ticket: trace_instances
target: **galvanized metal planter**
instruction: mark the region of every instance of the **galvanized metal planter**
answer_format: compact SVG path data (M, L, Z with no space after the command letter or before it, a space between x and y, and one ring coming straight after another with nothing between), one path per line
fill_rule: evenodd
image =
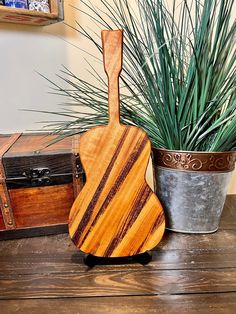
M215 232L218 228L222 211L226 196L228 184L235 166L235 152L194 152L172 151L161 149L153 149L153 163L155 183L155 191L163 205L165 210L167 228L176 232L195 233L210 233Z

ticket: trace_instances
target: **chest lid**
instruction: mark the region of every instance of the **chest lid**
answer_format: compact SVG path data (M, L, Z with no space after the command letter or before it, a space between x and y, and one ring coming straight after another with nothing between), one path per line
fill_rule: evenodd
M3 156L3 163L7 184L9 188L15 188L24 186L45 185L60 184L72 181L73 166L72 159L72 138L69 137L47 147L47 143L55 138L55 136L50 136L43 134L23 134L18 139ZM2 137L0 137L0 144L1 146Z

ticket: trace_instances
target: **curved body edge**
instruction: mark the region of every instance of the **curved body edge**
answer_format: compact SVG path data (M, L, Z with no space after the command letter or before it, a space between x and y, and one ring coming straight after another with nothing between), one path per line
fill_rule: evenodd
M81 137L79 147L80 158L86 175L86 183L73 204L69 218L69 233L72 240L79 249L86 253L103 257L118 257L135 255L152 249L161 241L165 228L165 221L163 209L157 197L148 185L145 178L147 166L150 159L151 145L146 133L135 126L116 125L100 126L90 130Z

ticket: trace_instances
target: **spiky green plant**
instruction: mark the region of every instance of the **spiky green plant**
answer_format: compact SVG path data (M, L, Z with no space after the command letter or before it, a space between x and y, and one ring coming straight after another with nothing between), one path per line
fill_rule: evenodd
M100 0L103 8L97 9L89 0L81 0L81 12L91 19L102 29L110 29L117 28L124 29L124 60L121 81L125 89L121 96L121 121L125 124L135 125L144 129L148 134L154 147L159 147L170 149L196 151L224 151L236 149L236 104L235 69L236 52L235 48L236 22L232 20L233 0L183 0L178 6L174 0L172 9L168 10L164 0L133 0L139 9L135 13L127 0ZM82 132L92 127L107 123L108 116L107 101L107 85L94 69L93 75L97 81L93 84L80 78L68 69L64 68L60 77L68 84L68 88L63 88L52 82L56 93L71 98L71 102L67 103L68 107L57 114L68 117L68 121L59 122L47 125L47 129L63 137ZM99 52L98 56L102 59L100 38L80 25L78 30L91 42L96 46ZM80 113L82 107L90 108L94 111L89 114Z

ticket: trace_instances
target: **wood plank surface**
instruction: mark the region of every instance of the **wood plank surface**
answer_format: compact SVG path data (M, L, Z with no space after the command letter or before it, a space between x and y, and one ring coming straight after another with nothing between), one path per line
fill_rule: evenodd
M76 249L66 233L61 235L47 237L35 238L23 239L0 242L0 249L1 253L0 264L0 269L4 269L4 273L13 276L19 273L24 274L30 274L34 268L34 274L45 272L55 273L62 272L83 272L89 269L84 263L84 254ZM194 241L192 247L189 243L191 242L189 236L181 234L173 234L177 236L173 238L172 233L166 233L159 247L152 251L152 261L144 267L139 264L129 264L129 270L140 270L193 269L203 269L207 267L210 269L236 267L236 250L235 246L236 236L236 231L231 230L227 232L218 232L211 235L210 241ZM118 265L106 265L106 271L123 270L127 268L126 264ZM97 266L89 272L99 272L104 270L104 266ZM221 241L224 237L230 239L227 243ZM196 243L200 245L195 248ZM175 248L177 243L179 248Z
M176 233L168 231L165 232L163 239L155 250L166 250L164 251L173 250L196 250L221 251L225 249L234 251L235 247L236 235L236 230L218 230L217 232L207 235L196 235ZM0 242L0 248L1 256L8 254L12 255L22 253L17 249L21 246L23 254L33 254L36 250L40 253L44 253L48 252L53 254L65 253L65 254L78 253L79 251L73 244L69 238L68 234L61 234L61 235L46 237L40 237L40 242L38 238L34 238L22 239Z
M2 274L0 277L0 286L1 294L0 299L45 298L62 298L88 297L95 296L99 297L137 295L187 294L202 293L236 292L236 269L230 269L202 270L156 270L144 271L140 270L136 271L132 270L107 272L106 270L99 272L59 273L50 274L46 273L25 275L19 274L13 277Z
M102 298L98 297L74 299L59 299L55 300L51 299L45 300L40 300L36 299L32 300L14 300L0 301L0 305L3 313L28 314L34 314L39 313L50 314L55 313L55 308L57 314L110 314L111 312L114 314L151 314L155 313L170 314L235 314L236 308L236 293L212 293L208 294L180 295L147 296L117 297Z
M108 265L104 268L104 265L97 265L94 269L89 269L84 263L84 254L79 252L74 254L58 253L54 256L49 253L35 253L31 256L19 253L19 254L13 256L7 255L1 257L0 264L1 269L4 270L4 275L11 276L13 277L18 274L25 275L31 274L33 269L35 275L44 272L52 274L60 272L71 273L83 273L89 270L91 274L104 271L108 272L117 271L122 271L127 269L127 264ZM232 268L236 267L236 252L229 250L214 251L190 250L173 250L169 251L156 251L152 252L152 261L144 267L140 264L128 264L128 269L131 270L143 271L156 270L166 270L171 269L176 270L203 269L207 268L212 269L217 269Z
M7 314L16 313L32 313L37 314L53 312L66 314L115 313L119 314L144 313L201 313L232 314L236 312L236 229L234 223L230 223L235 212L234 197L228 196L225 206L219 231L208 235L195 235L166 232L159 246L152 251L153 259L147 266L136 264L101 265L89 269L83 262L84 253L78 251L69 238L68 234L44 237L5 241L0 241L0 299L1 313Z

